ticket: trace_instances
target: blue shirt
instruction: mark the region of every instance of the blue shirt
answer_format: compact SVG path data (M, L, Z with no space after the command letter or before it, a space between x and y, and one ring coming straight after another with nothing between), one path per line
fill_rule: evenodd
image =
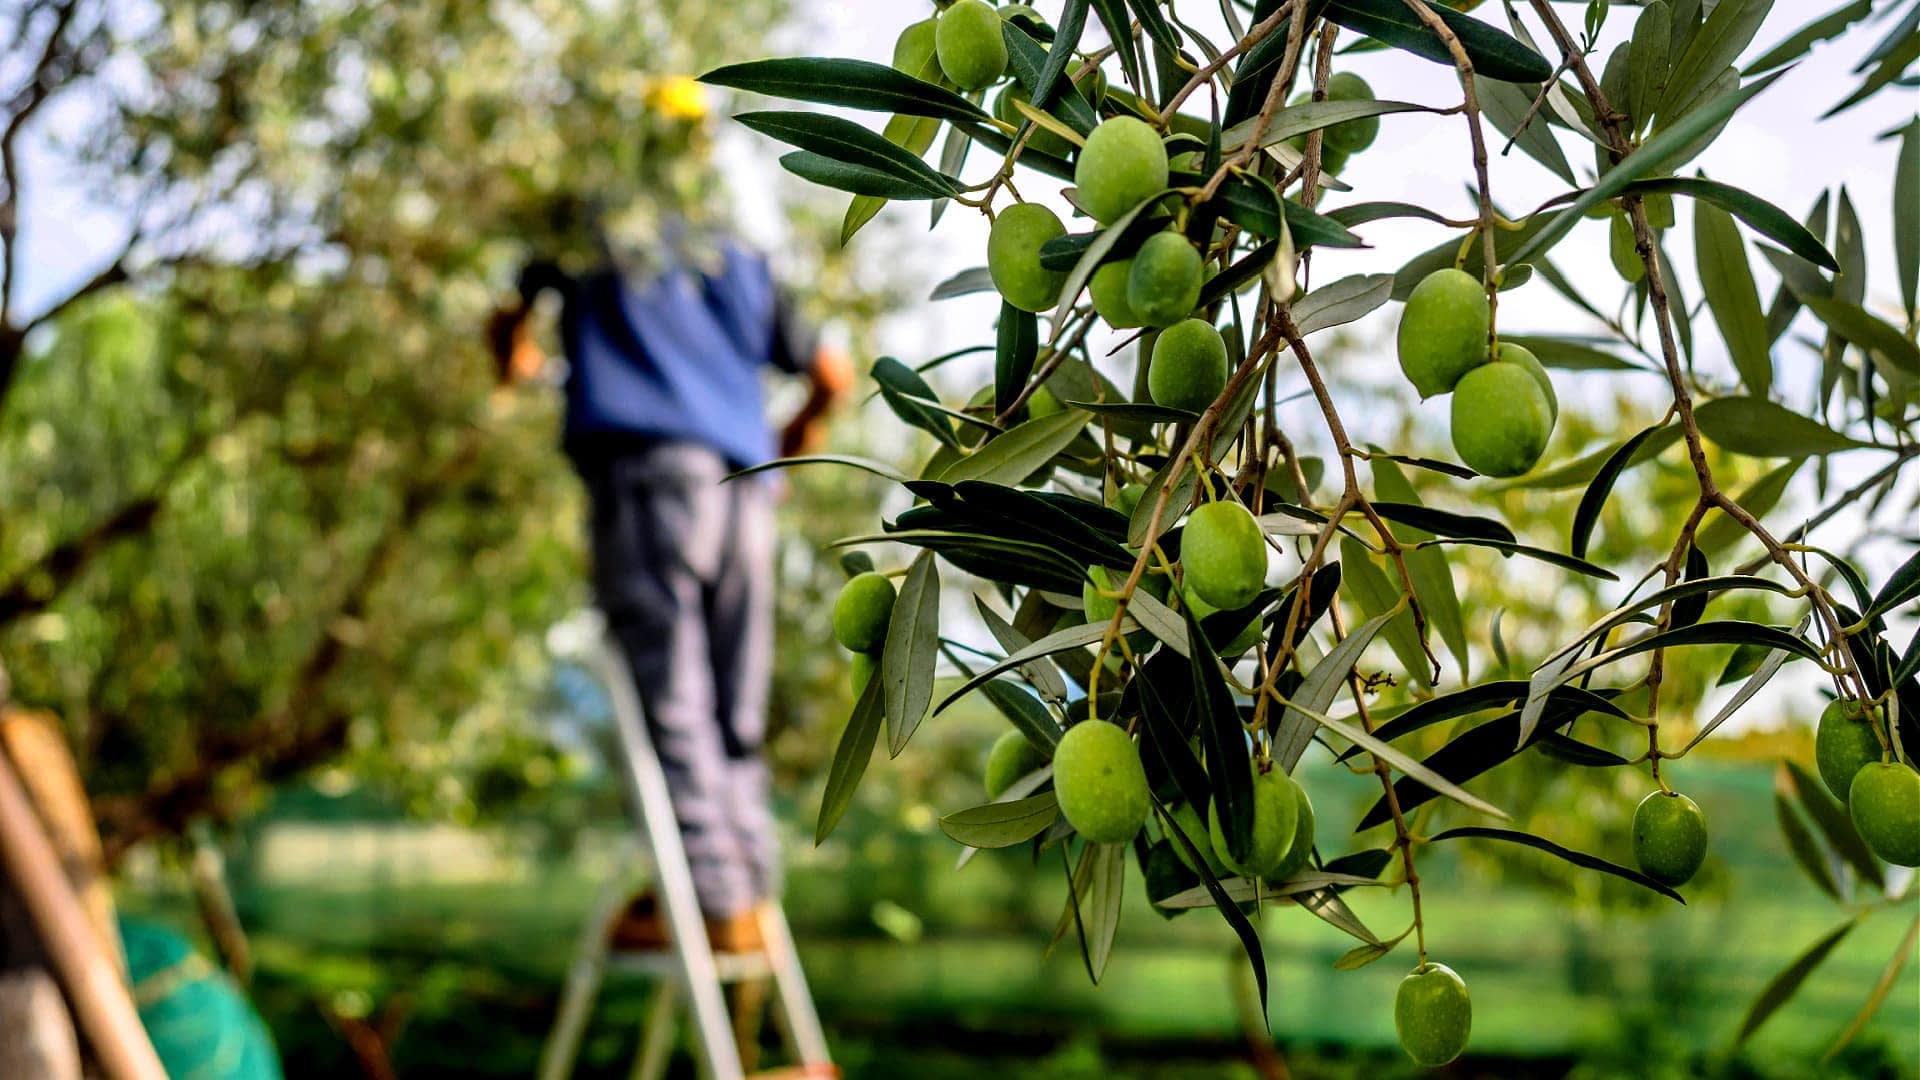
M760 464L774 457L774 440L764 415L761 378L768 367L797 372L812 362L813 347L774 283L764 257L729 242L722 247L718 268L709 273L671 264L643 284L634 284L616 272L602 271L577 282L559 283L566 295L561 330L569 365L565 430L568 449L577 458L655 442L690 442L713 448L737 468Z

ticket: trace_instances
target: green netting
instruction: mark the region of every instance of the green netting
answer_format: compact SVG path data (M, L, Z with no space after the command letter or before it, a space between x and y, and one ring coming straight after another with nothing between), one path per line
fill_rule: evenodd
M224 973L216 969L179 934L163 925L123 917L119 923L139 1015L171 1080L281 1080L283 1073L271 1036L250 1003Z

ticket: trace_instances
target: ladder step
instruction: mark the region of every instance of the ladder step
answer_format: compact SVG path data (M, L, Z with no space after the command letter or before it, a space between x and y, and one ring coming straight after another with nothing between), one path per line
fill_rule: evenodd
M642 952L611 952L606 956L609 968L625 974L642 974L662 978L681 978L683 970L682 963L673 952L646 951ZM715 971L721 982L726 983L772 977L774 970L769 957L763 952L750 953L717 953L713 955Z

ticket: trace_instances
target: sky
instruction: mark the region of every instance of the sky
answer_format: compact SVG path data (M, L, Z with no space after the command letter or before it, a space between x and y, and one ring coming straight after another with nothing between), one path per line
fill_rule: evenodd
M1799 218L1822 192L1845 186L1867 222L1887 222L1896 142L1875 138L1914 116L1917 94L1894 89L1827 122L1815 119L1858 83L1850 69L1882 30L1871 29L1842 42L1818 46L1788 76L1740 112L1710 150L1688 167L1747 189ZM120 214L77 186L51 147L86 119L83 105L50 107L30 132L22 150L29 182L23 194L21 310L30 314L90 275L118 249L126 230ZM1322 206L1381 200L1429 203L1456 219L1474 215L1465 119L1413 113L1382 117L1379 139L1342 174L1356 190L1328 195ZM888 272L920 294L952 273L984 262L986 220L954 206L937 230L927 234L925 204L895 205L853 243L870 245L889 259ZM931 12L931 6L888 0L819 0L797 7L796 21L779 34L776 51L888 60L899 29ZM990 341L996 298L974 296L913 306L883 324L884 350L915 364L964 343ZM1394 219L1360 227L1369 248L1316 254L1306 285L1312 287L1351 274L1390 271L1449 233L1439 226ZM778 174L779 145L735 127L724 134L721 152L739 193L734 201L748 231L776 247L785 224L777 206L748 196ZM1340 57L1335 67L1365 76L1378 97L1445 107L1458 103L1460 90L1451 68L1381 51ZM1329 377L1366 395L1409 394L1392 356L1392 329L1399 305L1389 305L1347 330L1359 344L1331 356ZM1600 327L1538 280L1501 296L1502 332L1598 333ZM1607 259L1605 225L1584 222L1554 253L1555 262L1587 296L1618 297L1621 289ZM1513 215L1567 191L1563 181L1516 150L1489 163L1494 200ZM1884 229L1866 236L1870 288L1866 306L1898 323L1892 236ZM1753 56L1833 5L1827 0L1776 0L1771 23L1747 55ZM1622 377L1555 373L1562 400L1610 400ZM1397 409L1358 409L1346 416L1357 441L1387 435ZM1668 251L1693 295L1691 228L1683 207L1679 227L1667 234ZM1701 367L1724 370L1724 350L1710 319L1702 315L1695 332ZM1214 4L1182 0L1181 13L1214 41L1226 39ZM1616 3L1601 38L1601 56L1630 33L1637 8ZM1813 372L1788 349L1776 351L1790 395L1804 395ZM1431 451L1445 452L1445 403L1433 401L1419 412ZM1056 183L1028 175L1019 182L1022 194L1069 214ZM1836 519L1820 536L1832 547L1846 548L1863 525L1857 514ZM1871 452L1837 458L1836 479L1841 485L1878 467ZM1308 402L1299 402L1282 415L1289 430L1318 431L1321 418ZM935 380L956 395L987 378L983 368L962 369ZM1871 550L1882 577L1906 552L1889 542ZM1666 401L1657 377L1625 376L1642 381L1649 410ZM1591 171L1591 154L1562 136L1569 157L1583 175ZM998 160L976 152L964 174L971 181L992 169ZM1776 285L1770 267L1755 259L1763 304ZM1790 498L1811 507L1814 495L1805 474ZM1584 5L1562 4L1562 18L1577 27ZM1485 4L1479 17L1504 25L1497 5ZM1058 18L1057 0L1039 0L1043 15ZM1089 42L1101 36L1097 22L1088 27ZM1528 15L1536 40L1549 40Z

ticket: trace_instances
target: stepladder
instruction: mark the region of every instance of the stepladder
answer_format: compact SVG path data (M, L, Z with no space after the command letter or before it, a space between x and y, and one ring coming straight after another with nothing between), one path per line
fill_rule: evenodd
M641 699L626 660L595 611L569 621L565 634L554 634L557 651L586 667L603 687L611 711L613 766L623 775L636 836L629 865L610 875L585 918L571 959L554 1022L543 1047L537 1075L542 1080L570 1077L597 999L608 972L644 976L655 984L630 1075L637 1080L663 1080L686 1020L698 1074L706 1080L744 1080L749 1077L825 1080L840 1074L832 1063L783 907L774 899L755 909L763 947L753 952L716 952L710 945L662 765L650 736ZM784 1067L748 1074L741 1038L757 1028L758 1016L732 1016L727 999L729 985L769 983L773 990L771 1013L790 1060ZM613 930L637 887L654 890L666 930L666 947L633 952L615 946Z

